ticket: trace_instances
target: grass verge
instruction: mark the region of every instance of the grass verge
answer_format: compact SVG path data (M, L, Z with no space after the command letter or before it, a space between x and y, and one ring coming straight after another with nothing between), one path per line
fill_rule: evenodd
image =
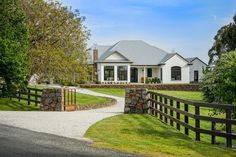
M18 99L14 99L14 97L11 101L9 98L0 98L0 111L39 111L39 105L37 106L34 105L36 104L32 103L32 101L30 105L26 105L28 104L27 101L21 100L19 103ZM112 102L112 99L104 97L94 96L85 94L77 93L76 94L76 104L80 106L88 105L95 106L95 105L108 104ZM31 86L31 88L35 88L40 89L47 88L49 87L35 86ZM36 98L32 97L30 98L33 100ZM21 95L26 98L27 98L26 94L25 96ZM66 96L66 100L67 102L67 98Z
M236 151L234 150L218 146L203 142L195 142L191 139L187 137L171 127L166 125L159 121L155 118L148 115L140 115L133 114L129 115L120 115L105 119L97 123L88 129L85 136L90 138L95 141L94 146L99 147L107 148L111 148L134 153L140 153L149 155L154 156L162 156L167 157L171 156L192 157L201 157L205 156L212 157L232 157L236 156Z

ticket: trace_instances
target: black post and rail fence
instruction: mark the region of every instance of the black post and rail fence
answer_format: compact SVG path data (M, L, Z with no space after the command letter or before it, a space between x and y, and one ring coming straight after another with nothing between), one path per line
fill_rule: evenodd
M211 136L211 143L216 145L216 137L222 137L226 139L226 147L232 148L233 144L232 141L236 139L236 133L232 131L232 125L236 126L236 119L232 119L231 114L232 116L232 111L236 111L236 106L229 105L213 104L214 103L197 102L185 100L178 98L161 94L156 92L148 91L148 95L149 109L149 114L156 117L164 123L174 127L174 122L177 130L179 130L183 127L184 134L188 136L190 130L194 132L196 141L201 141L201 134L207 134ZM201 114L201 109L219 109L225 113L225 118L219 117L214 117L207 115ZM207 121L211 123L211 128L207 129L201 126L201 121ZM216 124L220 124L225 126L225 130L220 130L216 128ZM192 120L190 124L190 119Z
M14 93L12 97L18 99L19 103L22 100L26 101L28 105L31 105L32 103L36 106L40 105L42 102L42 94L43 90L41 89L32 88L28 88L25 90L20 90L15 93Z

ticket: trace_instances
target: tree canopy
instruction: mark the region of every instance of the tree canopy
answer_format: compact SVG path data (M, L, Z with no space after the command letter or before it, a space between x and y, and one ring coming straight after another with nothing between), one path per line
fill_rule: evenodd
M209 102L215 102L229 104L236 105L236 51L232 51L221 55L221 57L216 63L214 68L213 69L209 69L206 71L202 81L202 87L205 99Z
M25 22L25 18L19 0L1 0L0 3L0 80L3 84L3 91L9 93L13 91L17 88L23 87L27 84L28 66L28 59L27 55L28 45L28 31L27 26Z
M209 51L208 53L209 57L209 64L214 64L216 60L218 60L221 56L223 54L232 51L236 50L236 13L233 18L233 22L225 26L224 26L220 29L218 31L215 37L214 38L215 41L212 47Z
M27 18L27 23L29 27L30 39L29 37L30 48L29 52L30 66L30 71L31 75L36 74L42 78L53 78L58 81L79 81L84 79L87 75L88 71L87 64L87 60L86 43L89 36L89 32L83 23L85 18L80 15L77 9L74 13L70 8L62 6L62 4L54 0L55 1L50 0L46 1L42 0L21 0L23 5L24 11Z

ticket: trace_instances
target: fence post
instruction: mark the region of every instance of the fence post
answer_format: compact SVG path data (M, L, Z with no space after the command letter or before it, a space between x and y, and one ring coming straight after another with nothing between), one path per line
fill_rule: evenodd
M71 105L73 105L73 95L74 93L72 88L70 92L71 92Z
M195 115L197 115L197 117L195 119L195 127L198 129L200 129L200 121L198 117L200 114L200 110L199 106L195 106ZM199 131L195 131L195 139L196 141L200 141L200 132Z
M155 109L157 110L158 109L158 105L157 104L158 98L156 94L155 95L155 102L156 100L155 105ZM156 110L155 112L155 116L157 117L158 116L158 112Z
M28 90L28 105L30 105L30 96L31 92L29 88Z
M231 134L232 133L231 118L231 110L230 109L226 109L226 132L227 134ZM232 148L232 138L229 136L227 136L226 139L227 147Z
M180 120L180 113L176 112L176 116L177 120ZM177 101L176 104L177 109L180 109L180 102ZM178 123L176 123L176 126L179 131L180 131L180 124Z
M19 90L18 93L18 100L20 103L21 91L22 90Z
M184 117L184 121L187 125L189 123L189 119L188 116L185 115ZM188 104L184 104L184 111L188 112ZM189 130L186 126L185 128L185 134L188 135L189 135Z
M76 89L74 89L74 105L76 105Z
M66 90L67 89L63 88L63 92L64 102L64 109L65 111L66 99Z
M174 100L170 99L170 106L173 107L173 101ZM170 109L170 116L173 117L173 111L174 110ZM173 126L173 120L170 119L170 125Z
M35 90L35 106L37 106L38 102L37 103L38 99L37 90Z
M69 89L67 89L68 93L67 91L68 96L67 94L68 101L67 99L68 104L66 105L69 105L70 101L69 102L70 97L70 93Z
M168 101L167 98L164 98L164 104L167 105L168 105ZM168 112L166 107L164 107L164 113L167 114L167 112ZM166 116L165 115L165 120L164 118L165 123L168 123L168 120Z
M155 108L156 110L155 105L156 102L153 101L152 104L152 108L154 109L152 113L153 115L154 117L155 115L155 111L156 113ZM153 93L151 99L154 100L155 100L155 95Z
M163 112L162 107L162 105L160 105L160 109L161 113L162 113L163 113L162 110ZM162 122L163 118L162 114L161 115L160 113L160 119ZM164 102L162 101L162 97L160 95L160 103Z
M212 121L211 130L214 131L216 130L216 122ZM215 144L216 143L216 139L215 135L212 135L211 138L211 144Z

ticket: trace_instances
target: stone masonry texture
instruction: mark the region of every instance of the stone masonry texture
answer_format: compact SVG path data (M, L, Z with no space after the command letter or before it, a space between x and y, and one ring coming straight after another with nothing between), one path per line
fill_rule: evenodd
M148 108L147 103L147 92L149 91L145 88L127 88L125 91L125 106L124 113L140 113L138 114L146 113Z
M197 84L80 84L82 85L78 85L82 88L119 88L123 89L128 88L146 88L150 90L165 90L182 91L199 91L200 89L199 85Z
M49 88L47 89L43 89L42 96L42 105L40 107L41 110L44 111L64 111L64 96L63 89L61 88Z

